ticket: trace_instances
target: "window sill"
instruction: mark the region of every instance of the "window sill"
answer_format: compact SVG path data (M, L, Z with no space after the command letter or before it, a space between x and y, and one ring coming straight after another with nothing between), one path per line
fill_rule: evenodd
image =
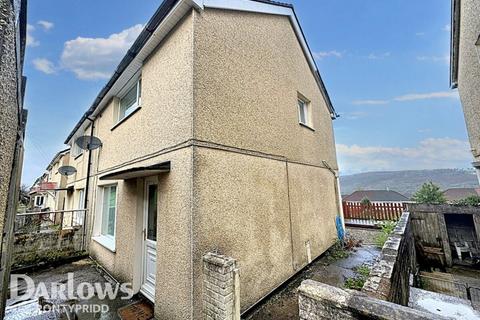
M303 123L299 122L299 125L312 131L315 132L315 129L312 127Z
M124 122L141 109L141 106L138 106L138 107L134 109L131 113L116 123L111 129L111 131L112 131Z
M100 235L98 236L92 237L92 241L93 240L101 245L110 251L114 253L116 252L115 245L115 240L113 237L103 236L105 235Z

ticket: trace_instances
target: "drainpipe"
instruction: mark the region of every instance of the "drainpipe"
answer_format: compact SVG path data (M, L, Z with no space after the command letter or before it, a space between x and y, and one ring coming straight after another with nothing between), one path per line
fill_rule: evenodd
M88 117L86 119L90 121L91 123L90 137L90 141L88 147L88 159L87 168L86 181L84 197L84 210L88 210L89 185L91 172L92 158L92 151L90 148L91 143L93 142L94 124L94 120ZM86 250L87 226L87 211L84 211L83 231L82 242L82 250Z
M343 206L341 196L340 186L339 179L338 171L334 170L328 163L327 161L323 160L322 161L322 162L327 169L334 175L334 186L336 195L338 212L341 218L342 223L342 227L345 233L345 230L346 232L344 219Z

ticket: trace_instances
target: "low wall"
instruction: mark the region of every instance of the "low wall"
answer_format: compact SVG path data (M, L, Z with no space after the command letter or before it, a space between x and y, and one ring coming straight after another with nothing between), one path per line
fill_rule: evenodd
M319 319L342 320L365 319L388 320L404 319L413 320L425 320L448 319L437 315L412 309L407 307L370 297L361 292L350 290L345 290L311 280L304 280L299 289L299 315L301 320L321 320Z
M372 297L383 300L406 306L409 300L410 280L410 275L415 273L416 265L415 245L410 223L410 214L407 212L402 214L398 222L396 227L387 240L378 259L373 266L369 277L365 283L362 291Z
M14 268L36 265L43 262L45 263L62 259L77 255L81 251L82 241L82 234L81 230L69 230L53 231L54 230L45 232L21 234L16 234L14 237L13 256L12 267Z

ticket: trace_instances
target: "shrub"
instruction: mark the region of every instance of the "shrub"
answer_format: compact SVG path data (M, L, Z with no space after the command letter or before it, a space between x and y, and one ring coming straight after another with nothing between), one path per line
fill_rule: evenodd
M465 206L480 206L480 196L473 195L466 198L454 202L454 205Z
M412 200L418 203L427 204L442 204L447 203L443 193L438 186L432 183L433 182L429 182L423 184L419 190L413 195Z

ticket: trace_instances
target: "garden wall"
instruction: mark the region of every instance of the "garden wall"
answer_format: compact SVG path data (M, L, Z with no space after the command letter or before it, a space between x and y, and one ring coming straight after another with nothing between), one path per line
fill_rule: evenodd
M370 296L402 305L408 306L410 285L410 275L415 273L416 269L416 260L414 240L411 228L410 219L410 213L404 212L399 220L396 227L387 240L378 259L375 263L367 280L362 290L364 292Z
M17 234L14 236L13 269L21 267L32 266L42 263L46 263L70 257L75 256L82 252L82 234L81 230L72 229L68 230L55 231L51 230L43 232L22 234Z
M299 289L299 315L301 320L318 320L322 319L339 320L367 319L386 320L398 319L419 320L433 320L448 319L443 317L429 313L416 310L390 302L384 301L368 296L361 292L350 290L345 290L311 280L304 280Z

